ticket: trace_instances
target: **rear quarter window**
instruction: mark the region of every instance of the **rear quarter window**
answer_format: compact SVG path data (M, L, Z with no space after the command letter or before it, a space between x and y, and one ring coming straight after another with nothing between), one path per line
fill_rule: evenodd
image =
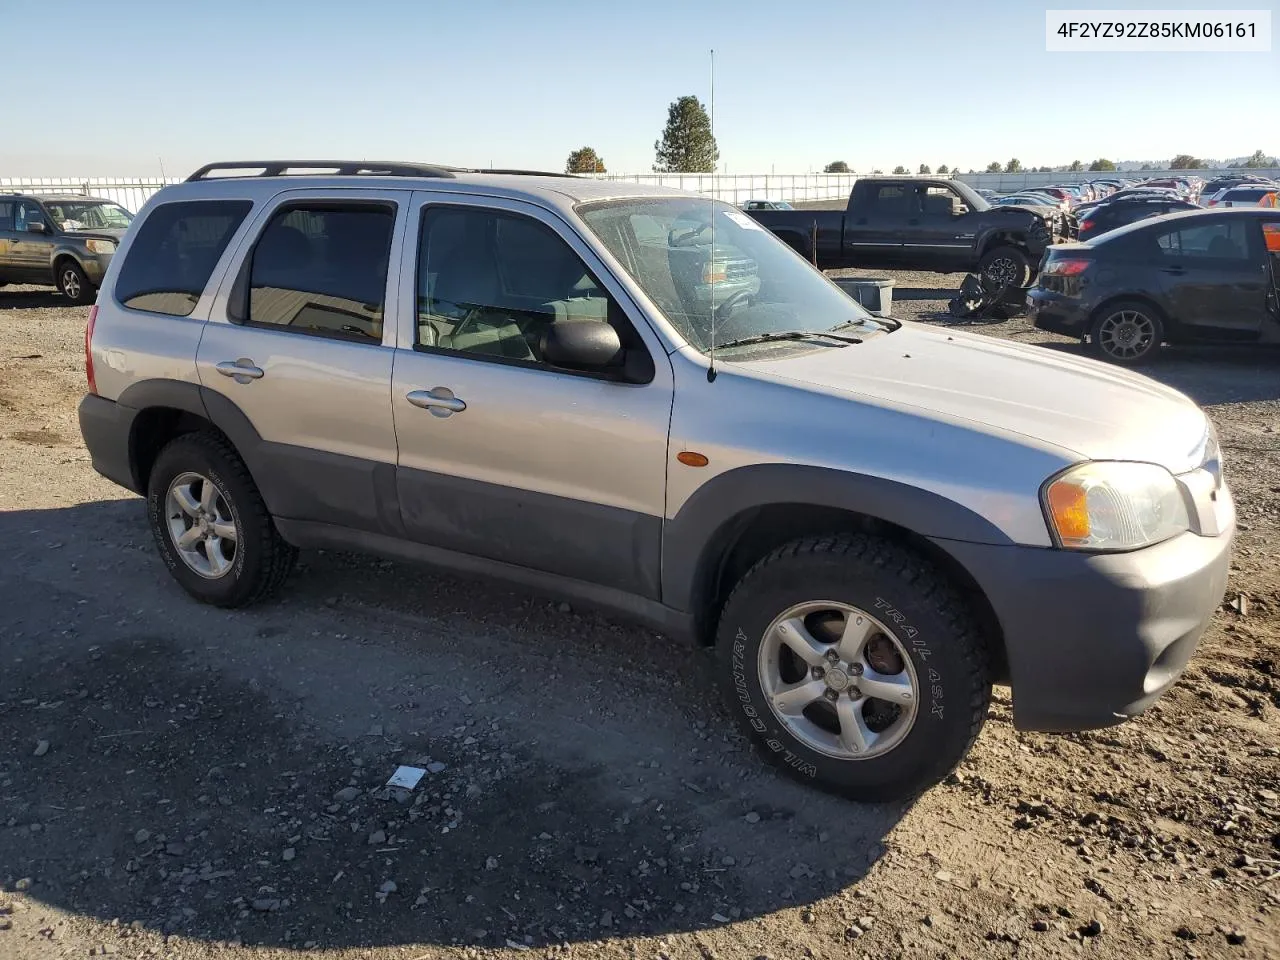
M115 284L115 299L127 308L176 316L189 316L194 309L222 253L253 205L249 200L198 200L163 204L155 208L137 230Z

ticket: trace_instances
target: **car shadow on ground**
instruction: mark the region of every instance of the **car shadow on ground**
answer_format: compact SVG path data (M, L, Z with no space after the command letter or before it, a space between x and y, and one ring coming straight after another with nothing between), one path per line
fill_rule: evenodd
M150 546L141 499L0 513L0 635L6 637L6 668L0 672L0 878L11 891L24 878L27 896L67 911L213 942L332 948L431 943L526 947L703 929L808 903L856 883L885 851L883 839L909 805L857 805L818 793L759 766L716 703L706 656L678 655L659 637L484 584L437 575L420 567L310 552L280 601L243 611L223 611L193 603L171 581ZM384 787L399 763L428 771L412 792ZM425 616L405 596L429 598Z
M1166 346L1149 362L1133 369L1140 374L1153 378L1186 394L1202 406L1224 403L1266 401L1280 398L1280 348L1255 344L1234 345L1192 345ZM1024 340L1023 342L1077 356L1093 357L1086 344L1059 340Z
M0 288L0 310L49 308L74 306L55 288L44 289L26 287L22 289Z

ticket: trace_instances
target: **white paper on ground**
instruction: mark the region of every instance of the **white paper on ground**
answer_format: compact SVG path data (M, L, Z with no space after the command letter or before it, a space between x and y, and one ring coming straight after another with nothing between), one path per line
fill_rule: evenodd
M409 766L399 766L387 783L387 787L397 787L407 789L413 789L427 772L423 769Z

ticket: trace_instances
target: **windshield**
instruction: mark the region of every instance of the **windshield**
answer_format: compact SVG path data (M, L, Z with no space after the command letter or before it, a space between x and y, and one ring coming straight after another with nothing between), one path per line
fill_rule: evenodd
M108 201L45 201L44 205L59 228L68 231L113 228L128 228L133 218L133 214L116 204Z
M794 331L821 332L837 329L874 334L890 328L893 323L878 320L750 217L721 201L666 197L603 202L579 207L581 218L685 339L705 354L709 350L714 322L716 345L764 334Z

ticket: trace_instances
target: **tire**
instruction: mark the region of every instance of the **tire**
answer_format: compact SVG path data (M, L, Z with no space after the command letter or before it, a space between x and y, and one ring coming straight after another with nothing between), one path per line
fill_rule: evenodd
M732 714L765 758L798 780L858 801L903 800L939 782L965 758L986 719L993 673L985 641L967 605L941 573L908 548L868 535L797 540L776 550L755 565L736 586L722 612L717 637L718 673ZM841 648L843 641L825 647L849 623L865 624L865 651L834 664L824 658ZM914 703L892 703L874 696L859 700L858 683L886 683L894 696ZM773 702L781 689L799 694L788 706L793 716L785 721ZM777 626L786 614L803 627L802 636ZM871 736L842 738L845 727ZM800 636L824 640L821 644L798 642ZM821 687L821 695L809 702L808 691ZM819 679L817 661L828 668ZM806 648L804 660L794 651Z
M1090 347L1096 357L1123 366L1134 366L1149 362L1158 351L1164 339L1164 323L1158 312L1150 305L1138 300L1121 300L1106 305L1098 311L1090 328Z
M180 435L161 450L150 473L148 485L148 519L160 553L171 574L192 597L201 602L229 609L254 604L279 591L296 562L297 550L281 538L251 476L232 446L221 437L206 433ZM185 491L187 505L202 508L208 536L226 532L215 541L199 537L200 521L191 509L180 505L181 491ZM179 547L176 530L185 528L197 540L185 551Z
M995 291L1017 287L1025 287L1029 282L1032 270L1031 262L1026 252L1016 247L1002 244L989 250L979 259L978 270L984 288Z
M78 305L92 302L95 298L96 292L83 270L73 259L63 259L57 266L55 279L57 287L64 297L73 304Z

